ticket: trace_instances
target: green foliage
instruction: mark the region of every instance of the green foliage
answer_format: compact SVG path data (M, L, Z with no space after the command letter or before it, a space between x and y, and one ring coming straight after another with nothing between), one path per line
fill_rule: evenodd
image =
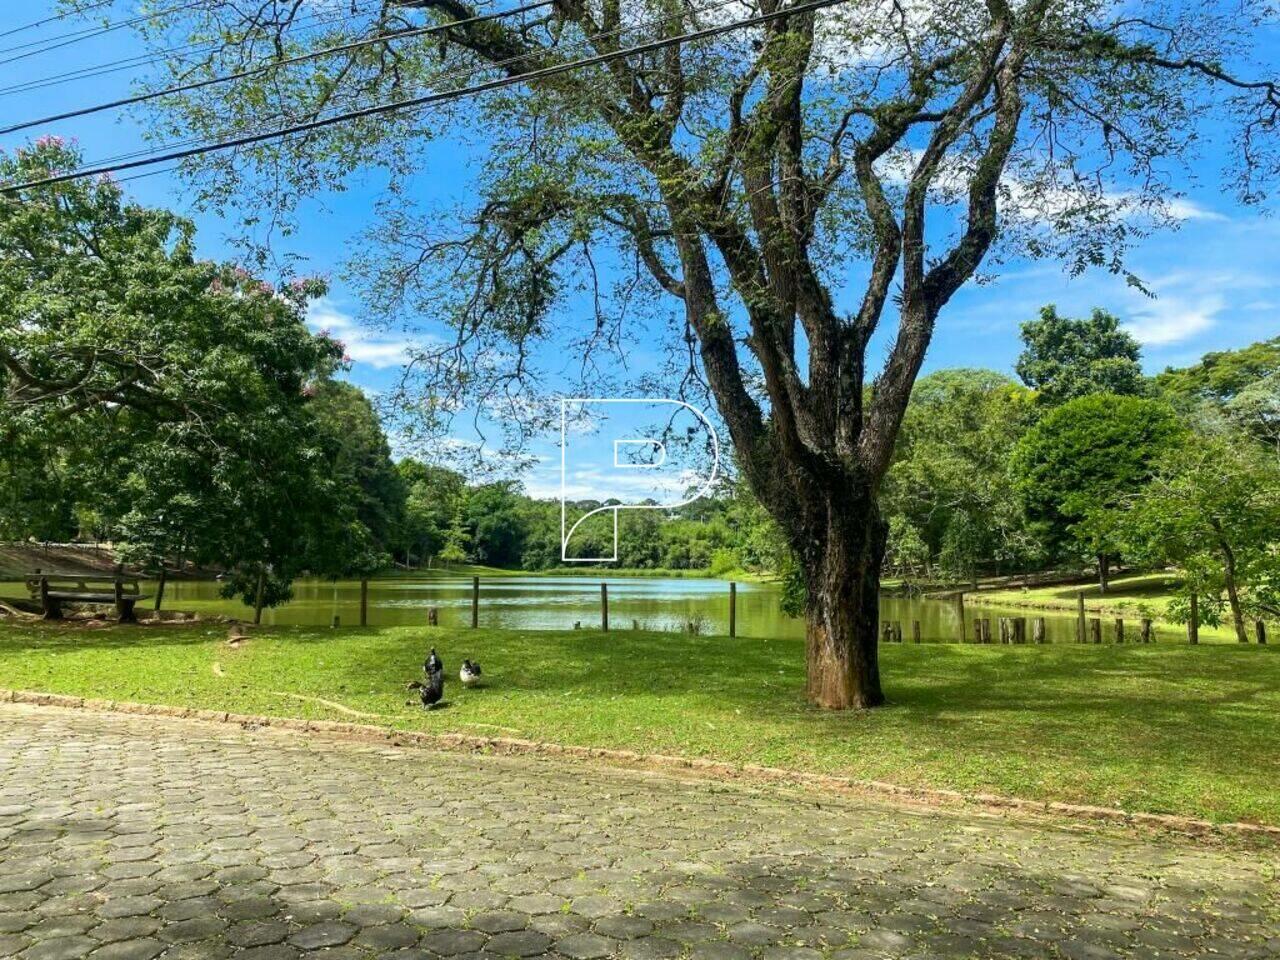
M883 488L881 506L890 523L888 562L892 571L902 574L937 565L944 576L966 579L973 577L979 567L1034 564L1042 553L1030 529L1007 468L1015 444L1035 420L1034 394L993 371L958 369L933 373L918 382L907 410L893 463Z
M332 466L334 479L346 488L357 519L368 532L376 550L385 554L400 547L406 523L405 511L406 493L403 478L392 461L390 450L380 419L364 392L353 385L332 379L323 379L311 390L310 410L333 449Z
M1207 399L1223 402L1229 401L1256 384L1280 373L1280 336L1236 350L1210 352L1204 355L1200 362L1183 369L1167 369L1155 378L1156 387L1172 400L1187 403Z
M1126 552L1143 565L1177 564L1185 574L1183 597L1170 610L1185 621L1190 611L1185 599L1193 592L1201 599L1200 608L1205 622L1217 623L1224 605L1228 606L1238 632L1242 632L1244 615L1274 615L1268 586L1280 577L1280 461L1245 435L1226 433L1189 436L1157 458L1151 481L1133 497L1128 509L1119 514L1119 527Z
M7 439L0 461L11 484L0 502L0 528L19 536L67 533L68 518L84 519L117 542L123 559L154 568L166 557L181 557L238 571L268 570L283 583L303 569L322 574L374 569L379 553L354 504L352 477L336 470L345 438L321 425L309 397L341 363L342 345L310 333L302 322L307 302L324 291L319 281L297 280L279 290L233 266L194 258L194 226L170 213L128 205L119 187L104 180L66 184L0 200L0 386L0 431ZM0 179L24 180L78 164L79 156L56 140L0 158Z
M409 457L397 463L397 469L406 492L403 525L400 538L403 548L409 556L405 559L431 557L443 551L467 483L461 474L443 467L424 464Z
M498 482L471 488L467 495L463 518L470 532L471 556L476 562L494 566L519 567L524 544L525 530L521 514L521 496L512 482Z
M1056 408L1030 429L1014 448L1010 467L1013 483L1048 544L1059 551L1074 550L1089 556L1112 554L1120 549L1114 531L1114 516L1153 474L1156 462L1179 443L1185 431L1171 408L1162 402L1142 398L1097 394L1076 399Z
M1039 319L1022 323L1021 330L1024 348L1017 361L1016 370L1023 383L1038 391L1043 402L1054 407L1075 398L1097 393L1136 395L1142 393L1144 381L1140 364L1140 346L1134 337L1120 329L1118 319L1103 309L1094 309L1089 319L1060 318L1054 305L1041 308Z

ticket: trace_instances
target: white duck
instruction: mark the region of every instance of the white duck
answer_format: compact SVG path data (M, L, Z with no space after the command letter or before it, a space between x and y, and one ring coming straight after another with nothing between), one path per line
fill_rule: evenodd
M460 681L464 687L474 687L479 686L482 672L479 662L474 662L465 658L460 669L459 676Z

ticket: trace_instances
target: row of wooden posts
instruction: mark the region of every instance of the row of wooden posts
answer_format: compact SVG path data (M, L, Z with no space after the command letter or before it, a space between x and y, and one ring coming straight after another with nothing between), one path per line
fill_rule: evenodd
M479 627L480 594L480 578L476 575L472 579L471 602L471 628ZM737 590L736 583L729 582L729 637L736 637L736 602ZM601 630L609 632L609 607L608 584L603 582L600 584L601 596ZM359 614L360 626L367 626L369 581L363 578L361 582ZM439 608L432 607L427 610L428 625L435 626L439 621ZM332 624L335 628L340 626L340 618L335 615Z
M992 634L992 618L973 618L973 643L993 643L997 635L1000 643L1023 644L1028 642L1028 622L1030 622L1030 643L1037 644L1046 642L1046 619L1041 616L1033 618L1019 617L996 617L997 634ZM1102 618L1086 616L1084 592L1077 592L1076 642L1102 643L1104 632ZM884 642L900 642L904 640L901 621L884 620L882 624L881 637ZM479 627L480 593L480 577L472 577L471 605L471 628ZM729 582L728 636L736 637L736 608L737 586L735 582ZM1194 594L1190 599L1190 618L1187 625L1188 643L1198 644L1197 600ZM361 579L359 614L360 626L367 626L369 586L369 579ZM968 642L963 594L957 594L955 598L959 628L959 643ZM609 632L609 603L608 584L600 583L601 604L601 631ZM1154 639L1152 619L1143 617L1139 622L1138 642L1149 643ZM1125 619L1117 617L1112 620L1111 637L1117 644L1126 642ZM1258 620L1254 624L1257 644L1267 643L1265 622ZM922 642L921 622L914 619L911 623L912 642ZM428 624L438 625L438 611L435 607L428 609ZM159 609L164 587L163 574L156 597L156 609ZM258 609L255 613L255 623L260 619L262 583L260 579ZM334 616L333 626L339 626L339 618Z

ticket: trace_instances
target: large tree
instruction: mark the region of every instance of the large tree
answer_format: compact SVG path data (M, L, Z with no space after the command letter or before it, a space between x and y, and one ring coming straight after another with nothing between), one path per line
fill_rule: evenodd
M894 525L889 546L899 553L913 532L923 539L929 557L940 560L943 575L959 579L975 578L979 564L992 568L1025 567L1042 559L1040 545L1028 528L1021 499L1016 492L1007 465L1015 445L1036 419L1035 394L990 370L957 369L937 372L921 379L916 385L903 421L894 461L884 484L881 506Z
M1250 200L1260 197L1280 93L1270 83L1238 80L1229 71L1247 57L1253 13L1187 4L1136 15L1101 0L842 2L820 11L797 1L560 0L507 19L475 19L482 9L462 0L386 0L318 24L315 5L286 0L250 4L179 5L145 27L159 43L198 42L171 63L174 75L195 81L338 42L440 22L447 30L373 45L169 98L154 131L176 139L251 131L476 81L524 77L528 81L453 104L372 115L189 164L208 202L243 202L254 223L286 224L300 194L341 186L354 171L378 167L389 186L363 264L372 307L447 319L456 335L412 364L412 409L433 416L470 404L517 414L530 411L541 341L552 341L587 379L672 311L669 370L685 395L704 388L714 399L744 477L782 529L806 581L808 697L826 708L867 707L883 702L877 652L878 584L887 531L876 502L912 387L946 303L1002 248L1120 271L1133 233L1169 217L1168 164L1196 146L1208 104L1216 122L1236 119L1242 163L1235 186ZM423 176L439 177L432 143L443 138L470 151L472 188L461 210L415 209ZM584 289L586 322L571 323L562 311ZM891 319L887 353L870 346ZM589 66L557 69L587 56L601 58Z
M106 180L58 185L0 199L0 478L0 530L11 536L69 535L72 506L98 517L126 559L154 569L170 557L230 568L229 589L255 600L259 573L268 576L267 602L286 599L289 580L301 570L335 573L376 563L367 533L351 506L356 493L336 471L338 442L316 420L310 394L342 363L338 343L310 332L303 321L308 300L323 293L323 284L302 279L279 291L236 266L196 258L193 225L179 216L129 203L120 185ZM25 181L79 164L79 154L54 139L0 159L0 178Z

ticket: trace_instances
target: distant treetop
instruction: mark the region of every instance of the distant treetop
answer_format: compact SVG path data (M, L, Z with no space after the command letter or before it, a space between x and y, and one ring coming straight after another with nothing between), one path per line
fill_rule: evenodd
M1120 328L1118 319L1107 311L1095 308L1087 320L1059 316L1054 304L1041 308L1039 319L1022 323L1021 334L1025 346L1017 361L1016 372L1025 384L1039 392L1042 402L1056 406L1075 398L1094 394L1137 395L1142 393L1144 381L1140 364L1140 345L1134 337Z
M1229 401L1248 388L1280 372L1280 336L1239 349L1206 353L1199 363L1180 369L1168 368L1154 379L1162 392L1184 399L1215 399L1221 401Z

